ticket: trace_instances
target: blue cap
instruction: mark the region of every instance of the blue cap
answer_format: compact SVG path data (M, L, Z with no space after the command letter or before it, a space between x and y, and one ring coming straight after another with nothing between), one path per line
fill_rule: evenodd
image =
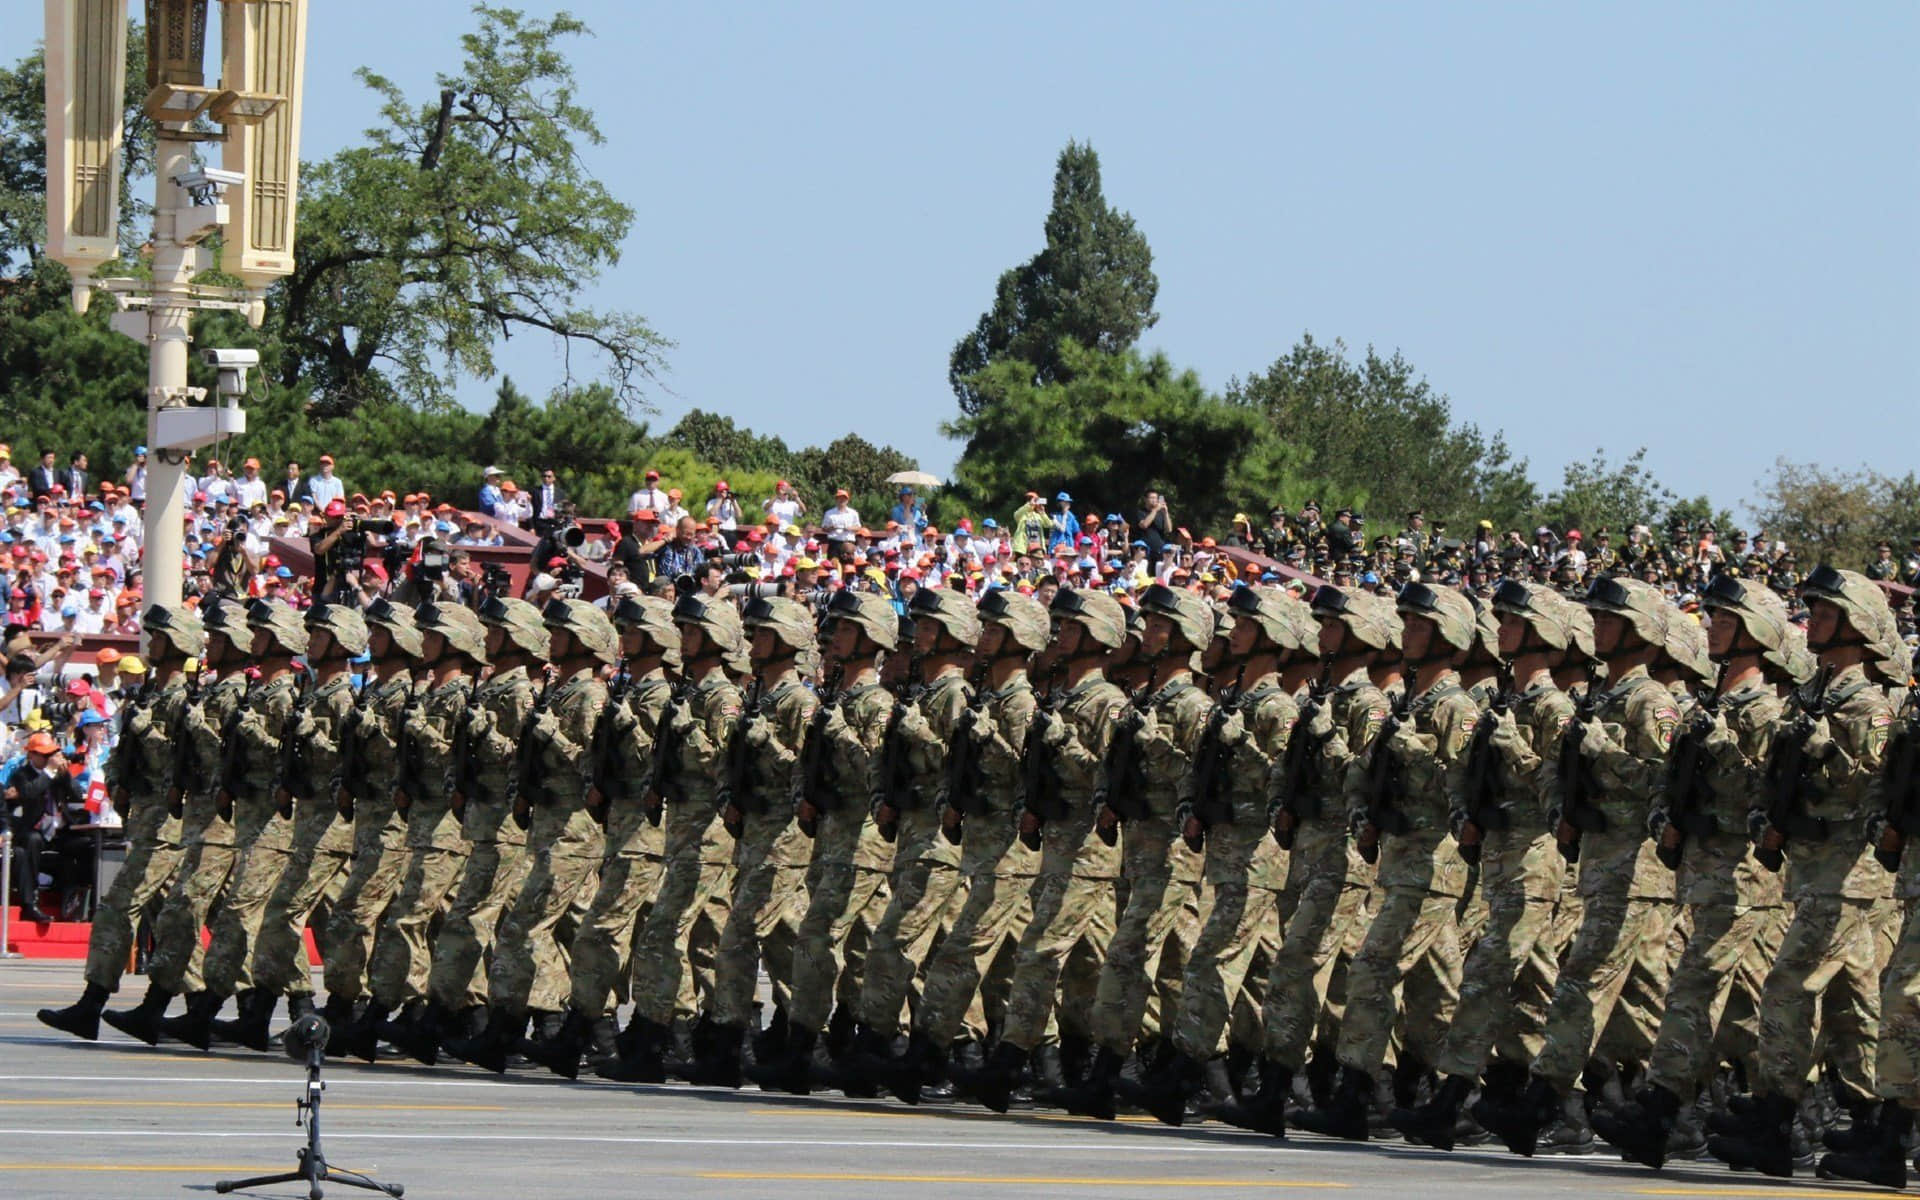
M1136 539L1131 544L1131 548L1147 549L1149 548L1147 543L1143 540Z
M984 529L999 529L998 521L990 517L981 522Z
M148 447L144 445L139 445L135 447L134 452L136 456L143 456L149 453Z
M75 543L78 539L72 534L61 534L57 540L62 545Z
M293 578L293 572L285 565L276 568L274 573L277 578L284 579L289 579Z
M61 614L62 617L77 617L80 611L79 607L74 604L70 603L62 607Z
M1104 518L1105 522L1114 523L1118 523L1123 520L1118 513L1107 513Z
M1274 583L1279 581L1279 577L1274 573L1270 571L1262 572L1261 579L1261 583Z
M1378 575L1372 571L1368 571L1362 575L1361 582L1367 584L1378 584L1380 581Z
M94 726L107 724L108 720L96 710L89 708L80 717L78 723L79 728L84 729Z
M106 511L104 503L100 501L96 500L89 503L88 508L92 511L102 512Z
M1055 501L1072 502L1072 496L1063 490L1055 495Z

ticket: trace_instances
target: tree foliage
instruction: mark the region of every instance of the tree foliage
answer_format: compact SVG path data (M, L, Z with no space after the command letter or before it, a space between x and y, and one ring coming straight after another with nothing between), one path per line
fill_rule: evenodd
M1768 539L1783 539L1812 560L1857 570L1873 558L1876 542L1891 541L1897 553L1904 549L1906 540L1920 533L1920 477L1911 472L1897 478L1868 469L1846 470L1793 462L1783 457L1775 462L1772 474L1758 483L1759 495L1751 505Z
M1051 209L1045 223L1046 245L1036 256L999 276L993 307L981 317L975 330L959 341L951 355L949 377L964 416L977 416L985 399L970 380L991 364L1011 360L1028 364L1034 384L1057 381L1063 366L1059 351L1064 340L1109 354L1129 349L1159 318L1152 306L1158 289L1149 246L1129 215L1108 205L1103 194L1098 156L1090 145L1071 143L1058 156Z
M643 389L660 368L667 343L637 315L581 308L578 293L616 263L634 215L583 167L577 149L603 140L591 112L579 104L563 42L588 30L566 13L540 19L481 4L477 29L461 37L464 60L456 72L439 76L439 96L426 103L411 100L393 82L364 69L357 76L382 98L381 125L367 131L366 141L304 170L295 271L269 297L271 330L290 348L278 379L286 386L308 380L323 414L346 414L373 400L399 400L419 406L446 405L458 376L490 377L496 340L522 334L551 335L566 352L570 382L574 351L602 357L615 398L631 411L645 408Z

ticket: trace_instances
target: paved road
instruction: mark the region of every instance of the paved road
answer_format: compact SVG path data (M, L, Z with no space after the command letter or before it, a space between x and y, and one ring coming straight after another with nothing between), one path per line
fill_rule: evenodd
M1259 1195L1340 1191L1356 1196L1503 1197L1852 1197L1870 1194L1812 1180L1760 1182L1704 1164L1656 1175L1601 1158L1524 1162L1491 1150L1444 1155L1395 1144L1352 1146L1303 1137L1284 1143L1211 1125L1177 1131L1134 1119L1115 1123L959 1109L911 1109L892 1103L562 1081L532 1074L499 1079L468 1068L329 1063L324 1109L327 1151L334 1162L406 1184L410 1199L590 1200L597 1197L967 1198L1164 1198L1196 1193ZM64 1038L37 1024L35 1008L68 1002L80 989L78 963L0 962L0 1198L207 1196L215 1179L289 1168L304 1136L291 1119L304 1074L285 1058L148 1048L107 1030L94 1045ZM304 1192L285 1186L245 1194L286 1197Z

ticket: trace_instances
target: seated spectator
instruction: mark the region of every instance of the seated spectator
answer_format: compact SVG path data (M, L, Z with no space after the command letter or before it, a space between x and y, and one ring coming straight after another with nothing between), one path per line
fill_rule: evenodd
M63 850L72 843L59 840L75 808L84 812L84 799L68 769L68 761L52 734L39 731L26 739L22 761L8 769L0 788L0 799L4 799L14 847L13 877L23 919L46 924L53 919L38 907L38 889L53 882L41 873L41 854L57 842Z

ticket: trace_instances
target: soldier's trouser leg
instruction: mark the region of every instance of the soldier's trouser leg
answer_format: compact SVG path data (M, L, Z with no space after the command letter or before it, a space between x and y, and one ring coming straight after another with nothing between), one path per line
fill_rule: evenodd
M547 853L537 855L522 889L498 926L496 949L489 975L489 1005L508 1012L559 1011L566 1005L571 989L568 951L556 938L556 928L576 903L590 897L603 856Z
M1920 901L1908 900L1900 938L1882 978L1880 1035L1876 1053L1875 1086L1879 1096L1911 1108L1920 1107L1920 914Z
M251 962L268 903L292 856L290 849L255 844L244 852L213 927L203 971L207 988L217 995L227 996L252 987Z
M1266 1056L1297 1072L1303 1068L1330 994L1336 960L1356 925L1362 921L1367 894L1365 887L1349 886L1345 878L1329 875L1310 879L1298 889L1292 918L1288 921L1268 977L1266 1012Z
M1183 984L1180 1011L1172 1022L1171 1034L1177 1047L1192 1058L1205 1059L1225 1051L1229 1019L1260 944L1260 930L1275 921L1275 894L1269 889L1223 884L1214 890L1210 911L1191 951Z
M1565 1093L1578 1079L1609 1021L1641 951L1650 942L1664 946L1673 913L1672 901L1635 900L1617 895L1586 897L1586 910L1553 992L1553 1011L1547 1015L1547 1040L1533 1066L1533 1075Z
M309 918L338 878L348 870L349 860L346 852L311 852L294 856L267 905L253 957L252 976L254 987L291 996L304 996L312 993L311 973L303 935Z
M329 914L322 949L324 983L330 999L357 999L366 993L367 967L381 918L401 886L406 855L405 848L377 845L357 846L347 881L340 898Z
M1178 881L1164 874L1134 879L1125 908L1120 917L1099 978L1092 1023L1095 1040L1103 1047L1123 1053L1130 1051L1144 1024L1150 992L1158 982L1168 1010L1178 1010L1179 979L1199 929L1200 881Z
M863 1024L883 1034L894 1035L904 1030L903 1018L917 970L927 958L942 922L952 918L963 901L964 878L956 867L920 861L894 871L890 901L875 931L868 955L857 1015Z
M801 866L779 868L775 876L773 893L762 909L753 927L760 944L760 956L767 975L774 1004L784 1010L790 1006L799 928L807 907L806 868ZM718 973L716 964L716 999L718 992Z
M636 975L634 989L636 1012L664 1025L677 1015L692 1015L697 1009L693 955L696 929L706 922L724 921L725 906L728 902L731 866L700 863L697 858L670 860L633 952L644 970ZM706 931L709 948L718 934Z
M1686 930L1675 930L1680 909L1671 901L1657 902L1664 925L1659 930L1649 926L1633 957L1618 998L1602 1029L1592 1054L1610 1063L1643 1064L1651 1053L1664 1011L1673 966L1685 951Z
M1758 1050L1760 1026L1760 1006L1766 978L1777 956L1791 917L1790 907L1783 906L1760 910L1760 920L1753 939L1734 968L1734 980L1717 1023L1720 1059L1743 1064L1746 1079L1753 1080L1759 1077Z
M131 844L125 862L96 909L91 929L84 975L86 982L115 993L129 958L139 917L156 897L162 896L170 886L185 856L182 846L141 840Z
M870 909L886 885L886 874L842 864L815 864L810 877L810 897L796 941L792 998L789 1017L790 1027L817 1032L824 1030L831 1013L849 940L859 917Z
M1806 1089L1814 1061L1816 1013L1825 1015L1828 1050L1840 1080L1856 1098L1868 1098L1875 1093L1874 1072L1880 1024L1880 987L1876 971L1871 902L1821 896L1799 900L1762 994L1758 1093L1780 1095L1798 1101Z
M1557 964L1540 951L1554 911L1552 900L1530 900L1517 892L1489 896L1487 923L1464 963L1455 1018L1450 1024L1433 1067L1445 1075L1477 1079L1495 1048L1505 1051L1517 1041L1515 1027L1527 1021L1517 1002L1527 984L1522 978L1530 969L1551 971L1548 981L1557 975ZM1545 1017L1545 1005L1540 1005L1532 1035L1537 1039ZM1530 1054L1514 1061L1531 1061Z
M629 947L635 943L634 928L640 909L659 882L653 864L639 856L614 855L602 862L598 885L570 948L570 1006L589 1016L602 1015L620 980Z
M411 850L401 891L387 911L369 972L372 997L390 1010L426 997L432 954L427 937L433 921L441 914L457 885L466 860L465 851L422 847Z
M429 977L429 996L450 1012L486 1004L486 960L493 947L498 920L524 884L531 863L522 843L474 842L449 912L435 941Z
M148 977L151 984L174 994L199 991L204 987L202 972L203 953L200 934L208 913L222 899L240 857L236 846L200 844L190 848L155 925L155 950L149 963Z
M1691 905L1692 933L1668 987L1662 1023L1650 1057L1647 1082L1688 1100L1710 1076L1720 1060L1718 1024L1736 979L1736 968L1758 936L1771 910L1720 904Z
M1048 1029L1064 965L1075 949L1085 948L1096 961L1108 956L1115 931L1114 884L1111 880L1091 880L1062 875L1044 875L1038 878L1033 894L1033 915L1018 948L1002 1041L1030 1051L1039 1046Z
M786 960L781 973L791 975L793 936L803 915L804 867L757 865L737 873L728 918L717 947L711 1014L715 1022L729 1026L744 1026L750 1021L761 961L765 957L770 977L776 974L775 962Z
M978 876L970 881L965 904L928 965L921 1002L913 1023L940 1046L953 1041L970 1022L984 974L1009 941L1018 941L1032 919L1032 877ZM985 1038L984 1011L968 1031L975 1039Z
M1346 1011L1341 1027L1336 1056L1342 1064L1370 1073L1383 1063L1401 1005L1396 1000L1404 985L1408 1050L1424 1056L1435 1052L1436 1031L1443 1031L1455 1011L1462 957L1455 922L1457 898L1395 888L1388 891L1349 970Z

